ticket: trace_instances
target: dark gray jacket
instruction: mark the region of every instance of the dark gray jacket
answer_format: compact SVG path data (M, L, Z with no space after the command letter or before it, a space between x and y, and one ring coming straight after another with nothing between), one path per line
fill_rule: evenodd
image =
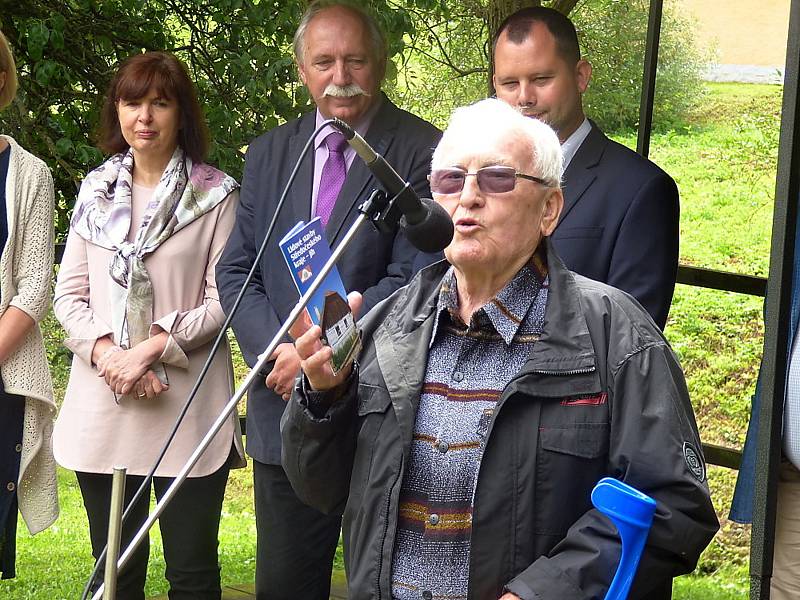
M603 599L618 562L621 547L614 526L590 504L590 491L600 478L612 475L656 498L658 509L630 598L668 598L672 577L693 570L700 553L719 527L709 496L699 438L681 367L660 332L642 308L625 293L567 271L548 244L550 286L543 333L522 370L503 391L490 426L475 493L470 562L469 599L496 600L506 588L526 600ZM313 419L298 388L284 415L282 425L284 467L300 499L326 512L344 511L344 539L351 600L390 599L391 567L401 481L407 464L440 281L448 265L442 262L420 272L412 282L372 310L361 322L365 344L358 373L323 419ZM692 451L702 461L690 467Z

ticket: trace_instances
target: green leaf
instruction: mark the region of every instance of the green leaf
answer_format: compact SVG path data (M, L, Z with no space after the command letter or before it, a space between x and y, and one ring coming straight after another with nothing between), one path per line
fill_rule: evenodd
M43 47L47 43L49 36L49 28L42 21L36 21L28 28L28 44L35 44Z
M66 24L66 20L62 14L58 13L54 13L49 17L48 21L50 25L51 32L58 32L63 33Z
M39 21L35 21L28 27L26 39L27 43L28 51L32 59L37 61L42 59L43 51L49 38L49 30L43 22Z
M60 156L64 156L68 154L73 150L74 146L72 140L68 138L61 138L55 143L56 150Z
M58 67L56 63L50 60L44 60L37 65L35 72L35 78L38 84L43 87L47 87L51 80L58 70Z
M53 29L50 33L50 45L55 49L60 50L64 48L64 36L62 31Z

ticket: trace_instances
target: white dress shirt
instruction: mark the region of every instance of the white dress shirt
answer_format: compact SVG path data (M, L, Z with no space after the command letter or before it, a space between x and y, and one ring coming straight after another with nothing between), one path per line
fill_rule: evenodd
M566 169L579 148L587 137L591 130L591 125L587 118L584 119L580 126L561 145L563 157L563 168L562 175Z

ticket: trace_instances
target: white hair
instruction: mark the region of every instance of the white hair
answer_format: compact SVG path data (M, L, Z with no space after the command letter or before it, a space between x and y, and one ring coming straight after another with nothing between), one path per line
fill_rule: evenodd
M443 163L442 148L452 143L458 145L459 139L488 139L500 133L519 134L529 143L532 154L534 173L529 173L545 180L550 187L559 188L563 165L563 159L560 142L556 134L550 126L537 119L526 117L505 102L494 98L489 98L455 110L438 146L433 153L432 164L435 169Z
M388 51L386 39L379 25L370 13L363 7L350 0L315 0L309 6L303 15L293 38L293 48L296 60L299 65L303 65L305 46L305 35L311 21L320 13L329 8L339 7L348 10L360 19L368 35L374 59L380 64L386 64Z

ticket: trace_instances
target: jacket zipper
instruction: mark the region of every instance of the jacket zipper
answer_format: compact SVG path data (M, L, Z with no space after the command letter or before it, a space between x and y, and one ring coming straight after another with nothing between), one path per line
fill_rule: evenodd
M389 489L387 496L384 514L385 512L384 526L380 548L381 548L378 565L376 586L377 594L377 600L380 600L382 596L380 580L383 564L383 552L389 525L389 516L392 496L394 488L402 475L403 457L401 453L399 469L398 468L396 477Z
M484 454L497 417L497 414L504 403L504 400L496 409L494 413L484 441L484 445L480 460L476 472L472 498L473 514L474 516L474 509L475 501L482 463ZM558 376L561 375L566 376L593 372L597 369L593 366L585 368L564 371L540 370L535 370L529 371L537 374ZM506 387L512 383L518 377L513 377ZM468 571L471 565L472 564L468 564Z
M533 370L529 372L543 375L562 376L568 376L593 372L597 369L594 367L586 367L588 368L569 370L565 371L561 370L557 371L551 370Z

